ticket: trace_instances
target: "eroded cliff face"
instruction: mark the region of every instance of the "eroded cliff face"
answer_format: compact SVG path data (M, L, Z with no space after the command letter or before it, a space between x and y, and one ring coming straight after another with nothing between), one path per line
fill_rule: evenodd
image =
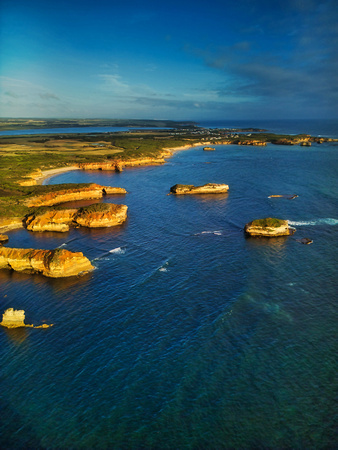
M109 227L119 225L126 220L128 207L125 205L121 205L109 203L98 203L77 209L69 209L53 210L38 214L32 214L26 217L24 222L27 230L35 232L51 231L64 232L69 231L70 226L83 226L92 228L103 227Z
M74 218L78 210L76 209L65 209L63 210L55 210L46 212L42 214L34 214L27 216L24 222L27 230L36 232L49 231L65 232L69 230L69 225L72 224Z
M79 168L83 170L96 170L111 171L122 172L124 166L122 162L120 161L105 161L107 162L101 161L103 162L83 163L79 164Z
M235 144L239 145L243 145L258 146L266 146L266 142L261 141L257 140L246 140L242 141L239 141Z
M75 276L93 270L93 267L88 259L80 252L75 253L64 249L46 250L24 249L0 247L0 269L11 269L19 272L40 273L45 276L53 278Z
M125 189L121 188L106 186L102 186L94 183L84 187L77 187L75 184L74 188L56 190L51 192L33 197L26 201L26 205L30 207L46 206L50 206L71 201L92 199L96 199L100 198L104 195L119 194L125 194L127 193Z
M9 240L8 236L4 234L0 234L0 245L2 245Z
M229 185L224 184L209 183L201 186L188 185L176 184L170 188L170 192L177 195L192 194L216 194L227 193L229 189Z
M125 167L141 166L146 165L158 165L166 163L165 158L171 156L171 152L167 151L163 151L158 157L150 157L136 158L128 160L119 160L107 161L91 163L82 163L78 165L79 168L85 170L96 170L111 171L122 172Z
M288 236L293 234L296 229L289 227L288 220L274 219L267 218L269 219L265 219L255 220L245 225L245 231L249 236L262 237ZM275 222L273 224L272 220Z
M97 211L97 210L89 208L80 208L80 209L74 218L74 221L81 226L93 228L104 227L109 227L119 225L124 222L127 218L127 213L128 207L124 205L106 203L99 206L103 205L106 209Z

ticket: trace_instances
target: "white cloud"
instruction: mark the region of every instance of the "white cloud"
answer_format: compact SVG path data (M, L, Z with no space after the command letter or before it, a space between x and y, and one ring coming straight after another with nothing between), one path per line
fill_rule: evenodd
M130 92L130 88L128 84L122 81L121 76L114 74L116 75L106 74L99 74L98 76L103 82L103 89L107 90L114 93L118 93L118 94Z

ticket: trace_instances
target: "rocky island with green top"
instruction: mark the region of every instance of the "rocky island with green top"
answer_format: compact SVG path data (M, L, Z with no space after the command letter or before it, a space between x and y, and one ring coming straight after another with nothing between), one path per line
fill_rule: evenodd
M290 227L288 222L289 221L275 218L265 218L263 219L257 219L245 225L245 233L250 236L259 237L267 237L288 236L294 234L295 230L294 228Z

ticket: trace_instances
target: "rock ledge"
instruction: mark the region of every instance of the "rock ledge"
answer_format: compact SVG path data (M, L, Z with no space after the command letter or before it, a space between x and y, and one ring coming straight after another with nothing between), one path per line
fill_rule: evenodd
M170 188L170 193L177 195L190 194L212 194L227 193L229 189L229 185L224 184L210 183L200 186L177 184Z

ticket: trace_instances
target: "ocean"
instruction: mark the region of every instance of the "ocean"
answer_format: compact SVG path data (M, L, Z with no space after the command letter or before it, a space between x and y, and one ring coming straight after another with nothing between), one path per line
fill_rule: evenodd
M42 276L0 271L0 292L1 312L10 307L26 310L26 323L54 323L47 329L0 329L1 384L0 397L0 449L269 449L294 448L303 449L338 448L336 398L337 390L337 297L335 283L337 279L337 143L324 143L310 147L269 145L265 147L217 146L215 152L204 152L202 146L175 153L164 166L125 169L122 173L73 171L53 177L48 183L90 182L127 188L127 196L107 196L101 201L128 204L128 221L121 226L108 229L73 229L67 233L31 233L24 230L10 231L8 246L24 248L62 248L85 253L96 269L85 276L66 279L49 279ZM287 218L297 230L293 236L269 239L245 237L243 229L246 222L263 217ZM225 183L230 185L229 194L213 196L181 196L167 195L171 186L177 183L200 185L208 182ZM304 122L304 130L285 122L275 123L273 131L295 133L302 132L338 138L338 122ZM272 194L297 194L296 199L268 198ZM313 239L312 245L302 245L301 238ZM225 126L259 126L252 122Z

